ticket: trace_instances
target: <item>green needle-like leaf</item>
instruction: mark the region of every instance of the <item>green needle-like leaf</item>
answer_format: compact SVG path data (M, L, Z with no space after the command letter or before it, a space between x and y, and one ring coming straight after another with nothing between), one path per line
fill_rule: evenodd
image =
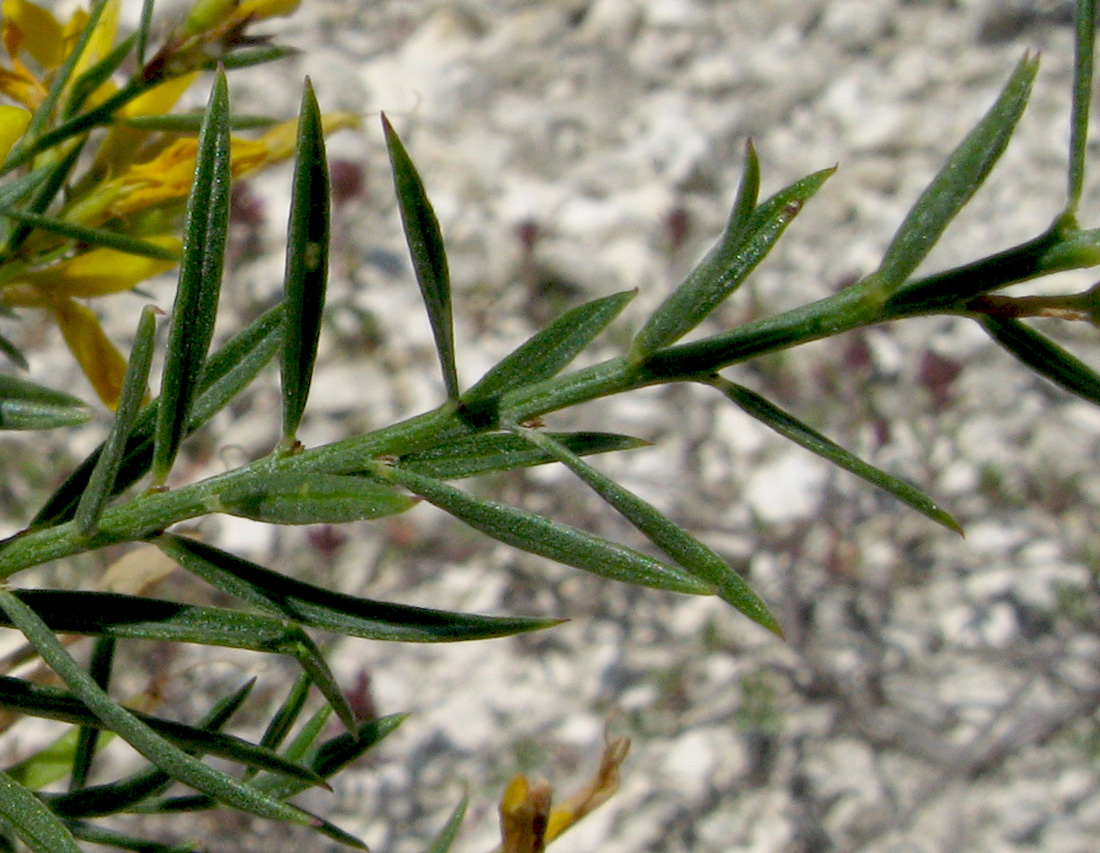
M1084 185L1090 103L1092 98L1092 86L1095 44L1096 5L1094 0L1077 0L1075 18L1075 62L1070 132L1067 214L1073 215L1076 211Z
M450 815L446 823L426 849L424 853L449 853L466 814L468 803L468 795L464 794L462 798Z
M313 627L362 638L409 642L439 642L491 638L551 627L560 620L516 617L490 617L428 609L368 600L326 590L279 574L209 545L172 534L163 534L155 543L182 567L227 593L263 609Z
M652 543L691 574L716 588L721 598L754 621L782 637L782 630L765 603L733 568L714 551L662 514L652 505L599 472L550 436L536 430L517 428L518 434L545 451L566 466L645 535Z
M306 785L321 785L324 781L313 771L290 761L269 750L233 736L198 728L132 711L125 711L144 726L177 747L190 753L215 755L249 766L254 766L302 781ZM22 714L85 726L96 726L117 731L91 711L81 698L65 690L33 684L14 678L0 675L0 706L16 710ZM167 772L169 768L159 765Z
M382 473L472 527L506 544L609 579L682 593L707 595L716 593L714 586L703 582L681 569L661 562L638 552L567 525L519 508L475 497L443 482L396 466Z
M230 159L228 91L224 73L219 71L216 76L197 150L194 183L188 200L183 252L176 298L173 310L156 425L153 470L155 484L163 484L173 464L186 431L198 382L212 337L221 282L230 203Z
M208 68L214 68L219 61L226 71L269 63L297 55L300 51L295 48L269 44L247 49L236 50L231 53L221 56L219 60L211 60Z
M156 316L153 308L148 306L142 311L111 430L89 478L87 487L80 499L74 517L75 524L83 533L90 533L95 526L107 502L114 493L115 483L125 450L138 416L145 393L153 354Z
M7 774L0 772L0 815L34 853L82 853L71 833L59 819L29 790L11 779Z
M285 324L282 367L283 433L286 446L292 445L306 405L318 348L327 281L330 217L328 170L320 110L310 82L307 77L300 111L294 176L289 221L285 281Z
M186 843L174 845L161 843L147 839L138 837L97 824L80 821L69 821L66 825L77 839L111 849L141 853L194 853L195 849L194 845Z
M7 251L13 253L19 250L27 238L34 231L34 226L26 222L18 222L20 209L31 218L41 216L55 199L68 180L82 153L86 140L81 139L74 142L55 158L45 179L36 185L30 197L22 207L10 206L3 212L19 223L12 229L7 241Z
M78 790L86 785L91 766L99 742L100 728L92 726L82 726L79 730L79 735L73 758L69 786L70 791ZM109 683L116 645L114 638L108 637L99 637L95 642L89 666L89 673L93 679L105 691Z
M748 139L745 146L745 160L737 196L735 200L727 226L732 234L743 233L749 228L752 215L758 204L761 177L759 160L753 141Z
M63 120L70 118L82 109L90 96L113 75L125 61L136 44L138 34L132 34L122 40L108 53L73 81L62 115Z
M21 761L3 770L16 782L39 793L41 788L70 776L81 730L70 726L64 733L52 742ZM99 738L98 747L103 748L114 735L108 732L106 737Z
M741 188L726 228L718 242L653 314L633 341L632 350L634 359L640 362L653 353L674 343L697 326L738 288L768 253L793 219L836 169L828 169L811 174L774 195L746 216L745 211L750 199L754 200L759 181L759 170L754 149L749 147Z
M252 787L204 764L176 746L152 729L136 715L115 703L73 659L60 641L31 609L9 590L0 588L0 607L19 628L43 658L105 727L115 732L148 759L179 781L207 794L220 802L256 816L323 829L320 820L297 808L275 800Z
M48 216L8 207L0 207L0 216L7 217L28 226L27 231L36 228L58 234L86 244L113 249L135 255L169 261L176 261L180 258L173 250L149 241L109 230L89 227Z
M991 109L951 155L944 166L921 195L896 233L875 276L884 295L889 295L903 285L939 239L950 222L983 183L1004 150L1026 105L1038 67L1038 59L1025 55Z
M1095 404L1100 404L1100 375L1086 364L1048 338L1019 320L982 315L979 321L996 342L1038 373L1069 391Z
M404 512L416 504L415 500L389 486L360 477L328 474L272 472L257 475L223 490L210 505L211 510L274 524L341 523L378 518Z
M306 702L311 681L304 673L295 682L288 694L287 698L271 718L260 742L262 746L271 749L277 749L282 744L304 708Z
M29 364L23 354L16 345L0 334L0 352L16 366L22 370L29 370Z
M962 529L956 520L917 488L873 466L841 447L751 390L717 377L711 383L744 411L782 435L830 462L856 475L887 492L927 517L953 531L962 534Z
M161 793L172 784L172 778L155 766L149 766L139 772L113 782L84 788L65 794L38 794L47 802L54 813L68 820L114 814L126 810L137 803ZM198 724L199 729L212 732L218 732L240 708L252 691L256 679L251 679L235 692L220 699Z
M198 384L199 391L193 406L187 434L194 432L237 396L271 360L278 350L282 334L282 308L281 304L262 315L228 342L207 361ZM154 404L144 408L138 418L128 442L113 490L115 495L132 485L149 471L153 454L153 436L158 407ZM103 450L102 444L76 469L47 501L31 523L32 528L44 527L70 520Z
M139 21L138 29L136 33L135 54L136 64L138 68L144 69L145 64L146 50L149 44L152 27L155 0L142 0L142 6Z
M323 778L328 779L360 757L399 727L407 717L405 714L395 714L363 722L356 731L341 734L315 747L305 755L306 764ZM280 799L292 796L306 788L301 782L283 777L265 775L256 781L257 787Z
M94 413L84 402L77 398L12 376L0 374L0 430L37 430L79 425L91 419Z
M382 120L392 168L396 194L414 270L428 314L442 369L444 382L449 399L459 399L459 388L456 370L450 281L446 253L438 221L416 168L388 119L383 113Z
M116 119L115 123L121 125L151 132L180 133L197 133L201 128L205 114L200 112L180 113L123 117ZM267 129L278 123L275 119L260 115L233 113L230 117L230 127L232 131Z
M463 410L477 419L487 419L491 422L496 418L495 403L501 394L555 376L598 336L635 296L636 291L626 291L586 303L568 311L553 321L497 364L462 397Z
M403 468L440 480L462 479L484 474L543 464L553 461L552 457L526 440L510 433L495 432L477 434L439 445L430 449L402 456L397 463ZM558 442L564 445L573 453L581 456L644 447L651 443L641 439L610 433L583 432L579 433L548 433Z

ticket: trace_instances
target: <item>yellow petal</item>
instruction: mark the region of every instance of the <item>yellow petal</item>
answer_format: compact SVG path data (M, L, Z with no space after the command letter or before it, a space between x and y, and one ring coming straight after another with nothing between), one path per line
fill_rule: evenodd
M605 746L597 772L585 786L552 810L549 816L546 831L547 844L608 800L618 788L620 780L619 770L629 750L630 742L627 737L613 738L608 736L605 740Z
M552 795L552 789L546 781L537 781L532 785L524 775L520 774L512 779L501 801L500 814L502 841L501 853L542 853L545 846L545 836Z
M97 152L93 172L102 177L121 174L138 156L150 157L149 152L143 152L142 146L152 134L148 131L115 123ZM197 72L170 79L148 90L128 103L121 111L121 115L128 118L153 115L161 115L169 111L197 77Z
M135 98L126 105L121 112L122 116L129 117L156 115L161 115L168 112L175 104L181 96L192 84L198 76L198 72L192 72L166 81L151 88Z
M107 248L95 248L50 266L25 275L24 280L46 293L76 298L95 297L129 290L141 282L175 266L175 262L145 257ZM177 238L162 236L148 239L153 243L178 252L181 245Z
M27 0L3 0L2 12L6 28L10 28L10 35L5 33L5 40L10 53L14 56L13 43L25 50L43 69L53 69L60 65L65 56L65 46L62 26L49 11Z
M47 90L36 77L30 74L20 62L13 62L13 69L0 68L0 92L17 102L23 104L32 110L37 109L45 96Z
M23 108L4 105L0 105L0 161L4 160L13 145L23 135L30 121L31 113Z
M114 45L120 4L119 0L109 0L99 18L95 29L77 63L74 73L74 79L108 54ZM63 30L64 52L66 56L74 49L76 42L87 25L88 13L78 9L66 23Z
M287 16L294 13L300 5L300 0L243 0L237 14L242 17L247 17L258 19Z
M148 162L133 165L108 185L121 189L110 209L110 216L124 216L146 208L186 197L190 190L194 172L197 141L193 138L183 138L173 141ZM298 121L289 121L278 125L257 139L232 138L231 143L231 172L235 178L294 155ZM360 120L356 114L340 112L322 115L323 129L326 134L342 128L359 126Z
M184 25L187 32L191 34L197 34L209 31L227 19L237 7L239 0L197 0L189 11Z
M70 349L101 400L112 410L117 406L125 373L126 361L105 335L94 313L89 309L69 299L60 298L50 302L50 309Z

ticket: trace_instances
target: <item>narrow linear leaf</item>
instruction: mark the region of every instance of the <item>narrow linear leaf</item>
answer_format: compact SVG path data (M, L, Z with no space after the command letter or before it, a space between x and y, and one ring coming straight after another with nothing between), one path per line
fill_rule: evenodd
M313 745L321 733L330 716L330 709L326 707L320 709L303 727L285 753L286 759L297 761L304 759L314 771L326 779L330 778L360 757L391 733L408 717L404 714L389 715L362 723L356 731L341 734L315 747ZM172 813L182 811L195 811L212 808L217 804L207 796L169 798L141 805L133 810L145 813ZM295 780L265 774L255 781L255 787L277 799L287 799L305 790L306 786Z
M160 738L189 753L214 755L248 766L256 766L300 781L307 786L324 784L323 780L310 769L291 762L271 751L233 736L206 730L124 709L116 705ZM35 684L5 676L0 676L0 706L16 710L23 714L79 725L96 726L118 732L113 728L91 711L81 697L67 691ZM170 768L157 764L170 774Z
M54 632L128 639L141 639L180 643L190 643L263 652L293 653L295 646L308 636L284 618L207 606L191 605L159 599L108 592L57 590L20 590L18 594ZM11 621L0 614L0 625L12 627Z
M14 343L2 335L0 335L0 352L6 357L17 367L24 371L29 370L29 364L23 354Z
M81 110L91 95L110 79L111 75L121 67L136 44L138 34L133 34L121 40L115 47L72 82L61 119L68 119Z
M329 706L324 706L313 713L284 750L284 757L295 762L306 760L307 754L317 741L331 717L332 710ZM262 781L259 787L263 788Z
M155 766L149 766L139 772L113 782L84 788L64 794L38 793L55 814L68 820L116 814L143 800L162 793L172 784L172 778ZM253 677L232 694L220 699L198 724L198 728L215 732L220 730L239 709L251 692L256 681Z
M1078 205L1084 184L1090 103L1092 98L1092 88L1095 42L1096 7L1095 0L1077 0L1075 16L1075 61L1070 130L1068 185L1066 213L1073 216Z
M885 296L902 286L936 243L950 222L984 181L1003 152L1026 105L1038 67L1038 59L1025 54L992 107L952 154L944 166L921 195L897 231L875 275Z
M219 62L228 71L236 69L255 66L277 61L298 55L300 50L290 47L269 44L236 51L221 56L219 60L212 60L207 67L213 70Z
M750 198L754 199L759 183L759 169L754 150L750 146L738 198L726 228L716 244L653 314L635 338L632 347L633 357L639 362L658 350L671 345L697 326L738 288L768 253L805 204L834 172L835 168L816 172L790 185L757 207L746 218L744 210Z
M177 780L213 797L220 802L256 816L319 828L318 819L297 808L278 801L204 764L167 740L132 713L111 700L69 654L59 640L28 606L7 589L0 589L0 606L36 648L42 657L98 719L108 728L115 732L148 759L162 768Z
M18 594L54 632L90 635L115 639L125 638L199 644L289 655L296 659L349 729L354 727L354 714L319 649L300 627L281 618L210 607L195 606L144 597L104 592L52 590L24 590ZM0 625L10 624L0 615Z
M307 77L301 104L288 231L285 282L285 323L282 369L283 435L287 446L293 444L306 405L319 343L327 280L330 223L329 180L321 113L310 82Z
M468 412L480 412L505 392L555 376L595 339L635 296L637 291L626 291L591 301L568 311L553 321L497 364L462 397L462 407ZM490 411L491 418L495 418L495 411Z
M156 317L154 309L148 306L142 311L123 382L122 390L111 429L89 478L87 487L80 498L74 517L77 528L86 535L93 530L107 502L114 493L114 486L127 444L136 422L146 390L153 355Z
M405 455L397 461L400 467L440 480L463 479L483 474L543 464L553 461L552 457L526 440L510 433L497 432L476 434L426 450ZM592 432L547 433L579 456L640 448L651 444L642 439L612 433Z
M272 472L255 476L223 489L210 504L210 510L274 524L342 523L378 518L404 512L416 504L415 500L387 485L360 477L329 474Z
M1100 376L1094 370L1053 341L1019 320L982 315L979 320L985 329L997 343L1039 374L1069 391L1093 403L1100 404Z
M155 0L142 0L142 4L136 36L135 49L136 66L142 70L145 66L145 59L152 29L153 15Z
M212 337L221 282L230 206L230 156L228 91L224 73L219 71L215 79L197 149L194 180L188 201L183 251L176 297L173 310L156 425L153 470L155 483L163 484L173 464L186 431L198 382Z
M398 203L414 270L428 314L440 361L447 394L452 399L459 399L459 389L455 360L451 291L447 259L439 224L419 174L391 124L383 113L382 120L389 153Z
M295 620L305 625L361 638L409 642L440 642L492 638L551 627L560 620L517 617L493 617L449 612L369 600L330 591L281 575L209 545L172 534L162 534L154 543L185 569L225 592L263 609Z
M400 726L407 718L407 714L393 714L362 723L356 731L341 734L311 749L305 756L305 762L321 777L329 779L378 744ZM304 789L299 781L266 775L257 781L257 787L280 799L292 796Z
M0 772L0 815L34 853L82 853L71 833L64 825L32 792L12 780L7 774Z
M395 467L381 473L472 527L503 543L609 579L682 593L710 595L716 591L712 585L702 582L684 570L661 562L636 551L526 510L473 496L441 481Z
M94 413L84 402L77 398L9 375L0 374L0 430L37 430L79 425L91 419Z
M179 254L170 247L124 234L103 229L94 228L63 220L10 207L0 207L0 215L17 221L28 226L27 233L33 228L44 230L87 244L108 248L134 255L175 262L179 260Z
M306 702L311 681L305 674L296 679L289 692L287 697L270 720L260 741L261 745L271 749L278 749L284 741L303 710Z
M100 737L100 728L91 726L81 726L78 731L78 739L74 753L69 784L70 792L85 787ZM115 639L108 637L98 637L94 645L88 671L92 679L105 691L109 685L116 644Z
M187 113L133 116L119 118L115 123L119 125L152 132L181 133L187 134L196 133L200 130L204 117L204 113ZM277 120L266 116L234 113L230 117L230 127L232 131L266 129L278 124Z
M463 797L453 810L445 824L426 849L424 853L449 853L466 814L468 803L468 794L464 793Z
M172 845L130 835L123 832L100 825L81 821L73 821L66 824L76 838L111 849L129 851L136 853L195 853L195 847L190 844Z
M5 768L3 772L7 773L14 781L34 791L41 797L41 788L52 784L69 776L71 772L81 729L69 726L65 732L49 744L17 763ZM113 738L113 734L107 733L98 740L100 749Z
M758 206L761 174L759 160L752 138L746 140L744 164L737 194L727 226L732 234L742 233L749 228L752 215Z
M620 513L666 555L703 582L714 586L722 599L751 619L772 632L782 636L781 628L763 600L726 561L710 548L662 514L652 505L599 472L550 436L531 429L517 428L518 434L556 458Z
M87 141L83 139L76 141L68 147L67 151L62 152L50 166L44 180L37 184L30 197L22 208L12 207L11 211L24 210L27 215L32 217L41 215L55 199L65 184L77 163ZM7 251L14 253L19 249L33 230L34 226L25 222L19 222L13 230L7 241ZM17 220L16 214L9 217Z
M282 334L282 305L266 312L235 336L208 360L199 379L199 389L188 426L187 436L198 429L247 387L260 371L277 353ZM154 429L159 401L142 409L128 441L113 491L115 495L132 485L148 472L152 462ZM103 444L85 459L45 503L31 523L33 529L66 522L72 518L80 497L86 489L91 474L103 449Z
M819 456L878 487L932 520L957 533L963 532L957 521L916 487L873 466L836 444L818 432L747 388L716 378L711 384L743 410L780 434Z

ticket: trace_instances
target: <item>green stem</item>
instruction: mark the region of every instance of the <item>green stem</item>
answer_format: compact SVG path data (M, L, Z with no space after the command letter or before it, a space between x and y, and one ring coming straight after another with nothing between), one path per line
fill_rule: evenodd
M653 385L681 381L706 380L725 367L766 354L869 325L924 314L966 312L966 302L981 294L1038 274L1100 264L1100 232L1065 229L1061 221L1039 238L966 266L915 281L885 301L873 275L828 298L703 339L660 350L638 365L623 356L509 392L500 397L499 420L518 423L592 400ZM145 539L176 523L216 511L219 492L242 484L257 474L275 470L300 474L341 474L369 472L375 459L415 452L480 431L465 420L457 403L449 402L436 409L370 433L293 454L273 454L234 471L173 490L152 491L104 512L96 535L83 535L72 522L21 534L0 544L0 579L38 564L117 543ZM913 292L924 292L926 302L908 298ZM954 298L938 295L951 291Z

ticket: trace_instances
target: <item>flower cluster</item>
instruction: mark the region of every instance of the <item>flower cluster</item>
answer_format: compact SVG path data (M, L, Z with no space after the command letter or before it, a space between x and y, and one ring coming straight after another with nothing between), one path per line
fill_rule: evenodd
M180 249L179 230L195 167L198 115L170 113L183 95L200 80L202 72L223 62L228 67L276 58L286 53L248 32L254 22L295 11L298 0L201 0L164 36L160 45L146 56L149 26L123 39L118 32L119 0L94 0L90 11L78 10L65 22L28 0L3 0L0 30L7 65L0 65L0 159L3 163L0 190L0 310L35 308L49 313L100 399L112 408L117 402L127 361L107 337L86 300L133 289L138 283L175 267ZM232 174L237 177L293 155L297 121L269 125L262 136L232 139ZM358 123L353 114L332 114L323 118L326 132ZM0 345L18 359L16 348L0 337ZM117 72L128 63L133 69L127 77Z

